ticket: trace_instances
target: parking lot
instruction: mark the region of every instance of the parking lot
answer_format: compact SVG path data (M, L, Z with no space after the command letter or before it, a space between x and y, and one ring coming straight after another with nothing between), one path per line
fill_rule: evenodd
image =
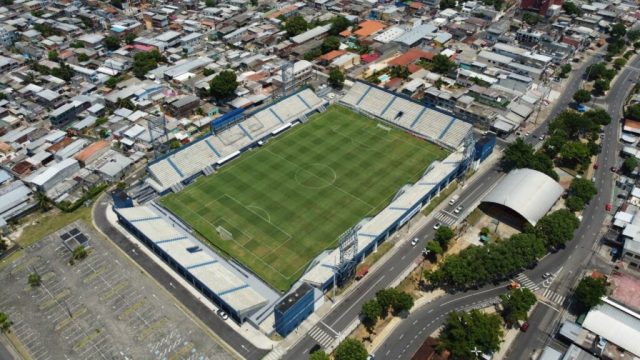
M0 310L8 314L13 322L12 330L35 360L55 359L232 359L230 355L192 321L148 278L141 271L126 260L84 223L76 222L48 236L25 250L25 255L19 261L3 270L0 275L4 285L0 290ZM84 260L71 261L73 247L85 242L89 254ZM41 280L41 286L31 287L28 283L28 276L37 273Z

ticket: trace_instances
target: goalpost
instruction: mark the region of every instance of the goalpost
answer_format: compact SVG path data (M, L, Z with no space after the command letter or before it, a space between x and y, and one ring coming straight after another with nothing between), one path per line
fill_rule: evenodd
M216 230L221 238L224 240L233 240L233 234L222 226L218 226L217 225Z

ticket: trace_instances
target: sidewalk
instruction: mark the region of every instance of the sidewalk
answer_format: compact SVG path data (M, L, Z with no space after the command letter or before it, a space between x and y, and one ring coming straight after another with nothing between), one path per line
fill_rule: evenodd
M117 220L117 216L110 206L108 207L106 216L110 224L118 230L139 249L139 251L144 253L156 263L178 283L186 289L196 298L206 306L216 312L218 307L196 290L192 285L179 275L148 248L119 224ZM262 349L272 349L275 343L261 332L246 322L240 326L234 322L229 320L226 324L256 347Z

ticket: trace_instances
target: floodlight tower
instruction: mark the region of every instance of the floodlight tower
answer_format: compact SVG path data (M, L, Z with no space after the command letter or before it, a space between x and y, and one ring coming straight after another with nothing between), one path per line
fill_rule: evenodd
M153 148L154 154L154 158L157 158L163 154L168 150L168 134L164 112L160 115L152 116L148 121L148 128L150 135L151 143Z
M283 97L287 95L289 88L293 86L294 77L293 64L291 61L287 61L281 65L280 70L281 68L282 95Z

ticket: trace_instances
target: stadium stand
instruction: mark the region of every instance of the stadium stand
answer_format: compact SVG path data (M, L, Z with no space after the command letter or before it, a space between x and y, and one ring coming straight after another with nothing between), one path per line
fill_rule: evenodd
M268 137L275 135L294 122L304 120L308 114L323 109L325 102L309 89L305 89L299 92L289 96L268 107L251 114L246 115L246 118L223 130L205 137L183 147L168 155L150 163L148 170L150 175L145 181L156 191L162 194L171 189L175 190L182 188L182 183L202 173L211 173L213 169L251 146Z
M360 261L391 234L405 223L452 181L465 170L467 162L464 152L459 151L453 153L443 160L434 162L427 172L414 184L406 187L404 192L394 200L383 210L364 224L357 234L358 252L355 256L356 261ZM332 284L335 265L340 263L340 249L334 249L321 258L303 275L302 280L323 290L328 289Z
M262 296L260 292L255 290L252 285L245 280L243 274L235 274L232 267L224 263L224 260L206 248L198 241L180 227L176 226L167 219L148 206L135 207L114 209L120 222L124 226L141 240L168 264L191 283L202 293L227 312L238 322L242 322L262 307L271 301Z
M356 82L342 99L341 103L355 110L378 118L402 128L428 140L455 150L461 147L467 137L471 135L472 125L459 120L436 109L426 107L412 100L380 88L360 82Z

